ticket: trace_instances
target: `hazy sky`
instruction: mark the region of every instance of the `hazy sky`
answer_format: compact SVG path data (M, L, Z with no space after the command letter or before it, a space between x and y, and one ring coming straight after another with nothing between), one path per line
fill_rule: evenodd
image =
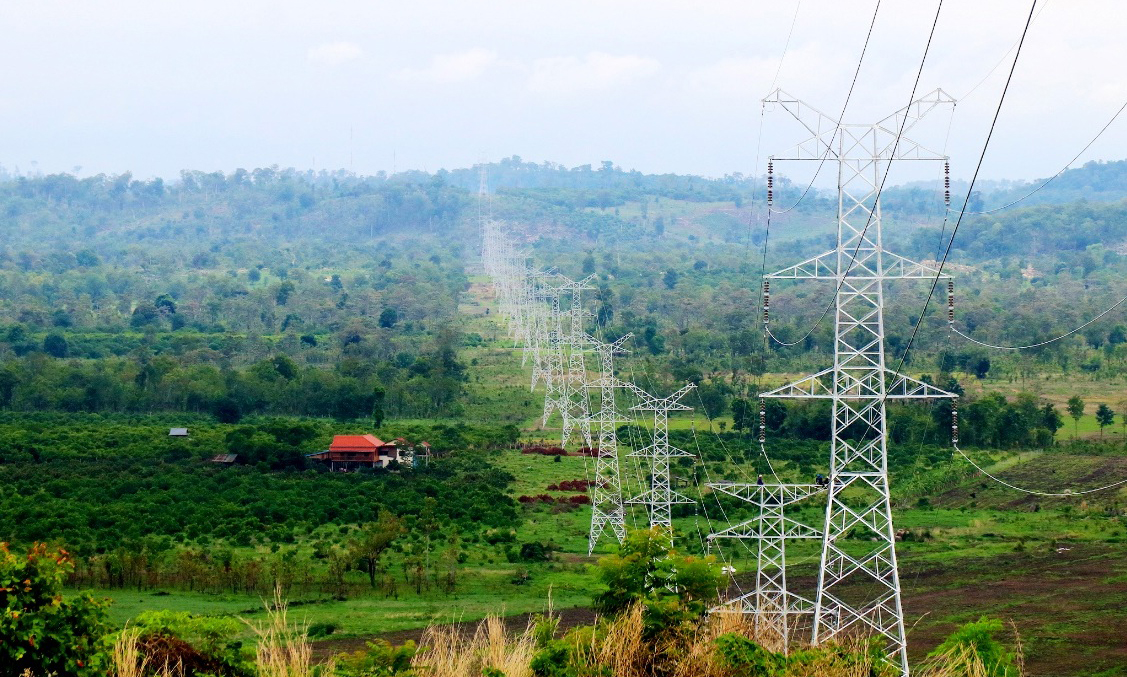
M762 116L759 101L775 83L836 118L841 109L875 4L869 0L619 1L450 1L126 0L8 0L0 5L0 165L25 171L133 172L137 177L175 177L182 168L225 170L271 165L376 171L466 166L514 154L573 165L607 161L648 172L687 172L711 175L763 172L766 154L782 152L802 138L798 126L781 111ZM1041 0L983 171L984 178L1033 178L1056 173L1127 100L1127 3L1113 0ZM941 87L961 101L953 114L937 110L917 128L916 139L951 153L954 176L970 177L1030 5L1029 0L946 0L919 93ZM906 104L936 7L935 0L884 0L846 121L872 122ZM1127 158L1126 113L1083 159Z

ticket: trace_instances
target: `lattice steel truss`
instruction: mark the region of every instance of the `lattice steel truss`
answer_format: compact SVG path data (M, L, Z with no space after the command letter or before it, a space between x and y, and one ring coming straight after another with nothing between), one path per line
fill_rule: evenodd
M755 540L757 555L756 585L753 590L726 602L712 611L753 614L757 631L774 633L786 648L789 641L792 624L797 616L813 614L815 602L789 591L786 575L786 539L814 539L823 537L821 531L784 515L784 508L825 489L824 486L809 484L748 484L721 482L707 485L713 489L751 503L759 509L756 517L707 536L709 546L718 539Z
M688 457L693 455L670 445L669 440L668 416L670 411L686 411L692 408L679 401L697 386L690 383L666 398L655 397L633 384L627 384L628 388L640 399L640 403L630 408L634 411L649 411L653 413L653 440L650 445L632 452L629 456L649 459L650 480L648 488L639 495L629 500L628 503L646 505L649 517L649 526L661 528L667 535L669 546L673 548L673 535L671 512L672 504L694 503L693 499L673 490L669 466L671 458Z
M617 379L614 375L613 358L615 354L624 352L622 347L633 335L628 334L611 343L604 343L587 335L588 342L599 357L600 375L598 379L585 383L586 389L598 391L599 408L593 416L598 434L597 443L594 448L595 458L594 480L591 487L592 511L589 535L589 555L609 528L620 544L625 538L625 515L618 450L617 425L628 421L618 414L615 398L615 390L631 385Z
M597 276L591 275L582 280L576 281L560 276L563 281L559 288L570 296L570 302L567 314L568 332L560 339L561 346L566 346L568 357L568 368L561 395L562 415L561 445L566 445L573 431L577 426L585 445L590 447L593 443L590 425L590 411L588 390L585 386L588 379L584 356L584 351L588 344L589 337L584 330L584 320L591 314L583 308L581 295L584 290L591 290L595 288L589 283Z
M763 101L786 110L813 135L778 160L824 160L836 164L838 175L838 233L836 249L768 276L773 279L815 279L836 281L833 367L762 395L777 398L823 398L832 400L832 434L830 472L812 636L815 644L851 631L878 635L886 639L889 660L899 665L904 676L908 674L905 631L888 482L886 399L951 397L955 395L887 369L884 342L884 282L893 279L935 279L939 271L883 250L879 188L892 160L947 160L902 135L934 108L955 103L943 90L936 90L875 124L838 126L837 121L778 89Z

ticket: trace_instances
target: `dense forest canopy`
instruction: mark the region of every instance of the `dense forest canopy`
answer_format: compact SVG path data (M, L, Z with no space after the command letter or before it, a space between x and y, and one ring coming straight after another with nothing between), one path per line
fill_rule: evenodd
M774 292L772 325L781 341L805 339L790 349L763 343L758 316L760 275L832 247L834 200L777 176L777 203L799 203L799 209L775 216L768 233L763 178L734 174L717 179L626 171L610 162L572 168L511 158L486 166L489 201L478 201L479 168L360 177L349 173L265 168L230 173L186 171L174 182L120 176L11 176L0 179L0 406L17 410L206 412L231 421L248 414L297 414L354 418L459 417L487 398L464 354L484 338L467 327L459 307L468 302L479 243L475 223L481 208L508 222L533 265L600 278L592 295L593 329L612 337L633 332L638 349L631 358L660 381L695 380L724 408L727 398L752 394L762 373L824 365L831 323L814 324L833 295L818 285L781 285ZM1066 171L1026 201L1001 211L964 218L950 260L956 279L958 323L973 337L1003 343L1036 343L1082 323L1126 293L1122 251L1127 238L1125 162L1106 162ZM1121 313L1026 356L994 355L946 334L944 318L933 307L909 358L920 370L1018 374L1033 361L1111 375L1127 367L1126 330ZM888 188L883 195L888 247L922 260L936 257L950 231L938 192L918 185ZM889 348L898 356L921 310L925 287L900 283L889 302ZM971 197L976 206L1000 206L1041 184L988 186ZM515 385L502 397L518 401Z

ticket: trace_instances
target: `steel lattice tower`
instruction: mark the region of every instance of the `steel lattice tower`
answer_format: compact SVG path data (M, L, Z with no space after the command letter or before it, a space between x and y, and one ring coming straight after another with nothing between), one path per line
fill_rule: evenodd
M649 488L628 503L647 505L650 527L660 527L668 535L669 545L673 548L673 534L671 518L671 508L673 504L690 503L695 501L672 489L669 463L671 458L693 456L669 444L668 413L674 410L684 411L691 410L690 406L680 403L680 399L697 387L690 383L666 398L655 397L633 384L627 384L642 402L630 408L635 411L653 411L653 443L632 453L629 456L650 458L650 479Z
M709 484L709 487L753 504L758 508L758 516L707 536L710 545L716 539L755 540L757 548L756 588L717 607L714 611L753 614L756 630L773 632L780 639L785 650L790 638L791 623L797 615L814 613L815 602L789 591L786 576L786 539L821 539L822 532L784 515L784 508L826 488L811 484L750 484L722 482Z
M837 165L838 175L837 248L766 277L774 279L816 279L836 281L833 367L762 395L777 398L820 398L832 400L832 430L830 476L812 635L815 644L849 632L878 635L886 639L889 658L908 674L905 630L889 494L886 407L886 399L951 397L955 396L886 367L884 319L884 282L897 279L935 279L939 271L883 250L879 191L890 161L947 159L902 136L932 109L955 101L940 89L920 98L876 124L839 126L835 120L778 89L763 101L781 106L813 135L780 160L827 160Z
M582 307L581 291L594 289L589 282L596 277L592 275L575 282L566 278L560 289L570 293L570 303L567 315L568 321L568 331L561 343L568 347L568 369L561 401L564 405L561 411L563 418L561 434L561 446L566 445L574 428L578 427L585 445L591 447L593 443L590 426L590 416L589 397L585 385L588 379L584 356L584 349L588 343L588 337L583 328L584 319L589 315Z
M562 418L567 420L569 400L568 401L566 378L564 370L563 349L565 339L563 329L563 313L561 307L561 297L564 291L561 287L547 287L546 289L550 306L546 320L546 346L541 346L544 354L544 367L542 371L542 377L545 383L545 396L542 420L542 425L547 425L553 411L559 411Z
M597 389L599 393L599 408L593 416L598 434L598 441L595 450L595 466L594 479L591 486L592 514L589 535L589 555L593 552L598 542L609 527L618 542L625 540L625 513L623 501L617 438L617 425L628 421L618 414L615 402L615 390L626 385L614 376L613 357L633 335L627 334L613 343L604 343L588 337L590 344L598 355L600 363L600 377L596 380L585 384L586 389Z

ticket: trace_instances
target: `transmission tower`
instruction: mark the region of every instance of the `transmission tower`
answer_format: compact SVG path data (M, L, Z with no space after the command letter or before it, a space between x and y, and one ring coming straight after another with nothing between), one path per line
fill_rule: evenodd
M784 650L789 643L791 624L797 616L813 614L815 602L790 591L787 585L786 570L786 539L820 539L823 532L784 515L784 508L826 488L815 484L748 484L721 482L708 484L711 488L750 503L759 509L756 517L718 532L709 535L707 539L710 545L717 539L752 540L756 542L757 561L756 584L754 590L726 602L713 611L753 614L756 630L774 633L781 640Z
M545 289L549 306L546 322L546 329L543 333L547 344L541 347L544 353L542 375L545 385L545 396L542 419L542 425L547 425L553 411L559 411L561 416L566 419L570 402L567 395L567 386L563 363L563 353L565 341L563 329L563 313L561 307L561 297L565 291L561 286L546 286Z
M883 250L879 191L889 164L895 160L943 160L947 158L901 136L933 109L955 101L938 89L875 124L839 126L837 121L778 89L764 100L786 110L813 135L780 160L827 160L836 163L838 171L837 248L766 277L770 279L815 279L836 281L834 366L761 396L779 398L816 398L832 400L832 430L830 475L812 632L814 644L850 632L879 635L886 640L889 659L908 675L906 641L888 482L886 399L955 397L949 393L886 368L884 338L884 282L897 279L934 280L939 271Z
M620 544L625 538L625 514L622 493L622 486L618 454L617 425L628 421L619 416L615 402L615 390L628 385L614 377L613 358L615 354L623 352L622 347L633 335L628 334L611 343L605 343L587 336L590 344L598 356L600 364L600 375L598 379L584 384L587 389L598 390L599 406L593 417L598 434L597 444L594 448L595 466L594 479L591 487L592 513L589 535L589 555L593 552L600 539L609 527Z
M592 275L576 282L566 278L560 289L570 294L570 306L567 314L568 322L568 332L565 339L560 342L568 348L568 373L564 383L563 401L565 406L561 411L563 418L561 437L561 447L570 439L573 428L577 427L586 446L591 447L593 443L590 426L589 397L585 385L588 379L584 356L584 350L588 343L589 338L584 330L584 320L589 314L582 306L581 291L594 289L589 282L596 277Z
M690 453L671 446L669 442L668 421L669 412L692 410L689 406L680 403L681 399L697 386L690 383L666 398L655 397L633 384L627 384L642 402L630 408L635 411L653 411L653 442L648 446L631 453L630 456L650 459L650 480L648 490L627 502L646 505L649 515L649 527L662 529L667 535L670 548L674 547L671 517L671 508L673 504L695 503L691 499L672 489L669 463L671 458L692 457Z

